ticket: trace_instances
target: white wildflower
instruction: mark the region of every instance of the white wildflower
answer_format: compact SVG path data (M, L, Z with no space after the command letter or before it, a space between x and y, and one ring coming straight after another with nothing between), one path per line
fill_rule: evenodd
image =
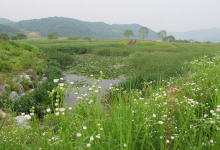
M64 83L60 83L59 86L62 87L64 86Z
M55 83L59 81L59 79L54 79L53 82L55 82Z
M94 139L94 137L92 135L90 138L90 141L93 141Z
M161 121L158 121L158 124L163 124L165 122Z
M59 108L60 113L61 112L64 112L65 110L65 108Z
M31 119L31 116L29 115L24 115L25 118L29 120Z
M166 143L170 143L170 141L168 140L166 140Z
M97 137L95 138L100 138L100 134L99 134L95 136Z
M86 130L88 128L85 126L83 126L83 129Z
M76 135L77 137L81 137L83 135L81 133L77 133Z
M47 113L51 112L51 110L49 107L47 110L46 108L46 112L49 112Z

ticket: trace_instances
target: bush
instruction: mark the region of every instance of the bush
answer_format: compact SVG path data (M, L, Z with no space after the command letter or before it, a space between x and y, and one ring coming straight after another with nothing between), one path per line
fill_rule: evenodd
M35 106L35 101L31 95L26 95L20 98L21 99L15 100L13 102L13 111L17 112L18 113L30 113L30 109L34 106Z
M17 40L18 39L16 35L12 35L8 38L10 38L10 40Z
M10 62L6 61L0 61L0 71L6 71L10 72L13 68L12 64Z
M25 77L23 77L21 83L23 86L25 91L29 90L29 89L33 88L33 86L32 82L28 81Z
M17 42L13 41L9 41L9 44L13 45L15 47L20 47L20 46Z
M78 40L79 38L79 36L71 36L66 39L68 40Z
M82 39L86 40L91 41L91 38L87 36L86 36Z
M56 53L51 53L50 55L50 59L55 60L60 64L61 68L65 69L66 68L71 64L75 63L74 62L74 60L73 56L69 55L71 54L59 52L54 52Z

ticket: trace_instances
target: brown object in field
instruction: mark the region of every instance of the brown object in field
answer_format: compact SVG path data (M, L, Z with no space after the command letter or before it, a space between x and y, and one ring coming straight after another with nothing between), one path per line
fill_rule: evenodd
M136 38L133 43L132 38L127 45L134 45L136 42Z

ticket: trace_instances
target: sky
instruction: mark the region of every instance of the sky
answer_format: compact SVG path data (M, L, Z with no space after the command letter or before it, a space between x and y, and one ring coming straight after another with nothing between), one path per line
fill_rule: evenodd
M161 30L165 30L168 32L184 32L193 30L198 29L209 29L215 27L220 29L220 0L0 0L0 18L6 18L13 21L17 21L44 18L57 16L58 17L64 17L77 19L82 21L97 22L103 22L109 24L139 24L143 26L147 27L157 32Z

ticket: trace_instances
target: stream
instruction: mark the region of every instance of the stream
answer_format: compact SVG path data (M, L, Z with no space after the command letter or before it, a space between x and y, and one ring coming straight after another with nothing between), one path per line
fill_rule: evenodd
M91 88L93 84L92 79L84 76L71 75L71 74L69 75L67 75L63 78L67 81L77 83L81 83L79 82L86 83L91 83L90 85L84 86L80 86L79 88L75 87L73 88L73 92L66 92L65 95L65 99L64 103L69 106L74 106L77 102L77 97L83 97L82 94L86 94L82 92L85 91L87 91L88 95L91 95L91 90L88 94L89 88ZM97 83L96 87L100 86L99 92L98 96L102 97L109 88L111 84L113 85L117 85L121 80L112 80L104 79L98 82Z

